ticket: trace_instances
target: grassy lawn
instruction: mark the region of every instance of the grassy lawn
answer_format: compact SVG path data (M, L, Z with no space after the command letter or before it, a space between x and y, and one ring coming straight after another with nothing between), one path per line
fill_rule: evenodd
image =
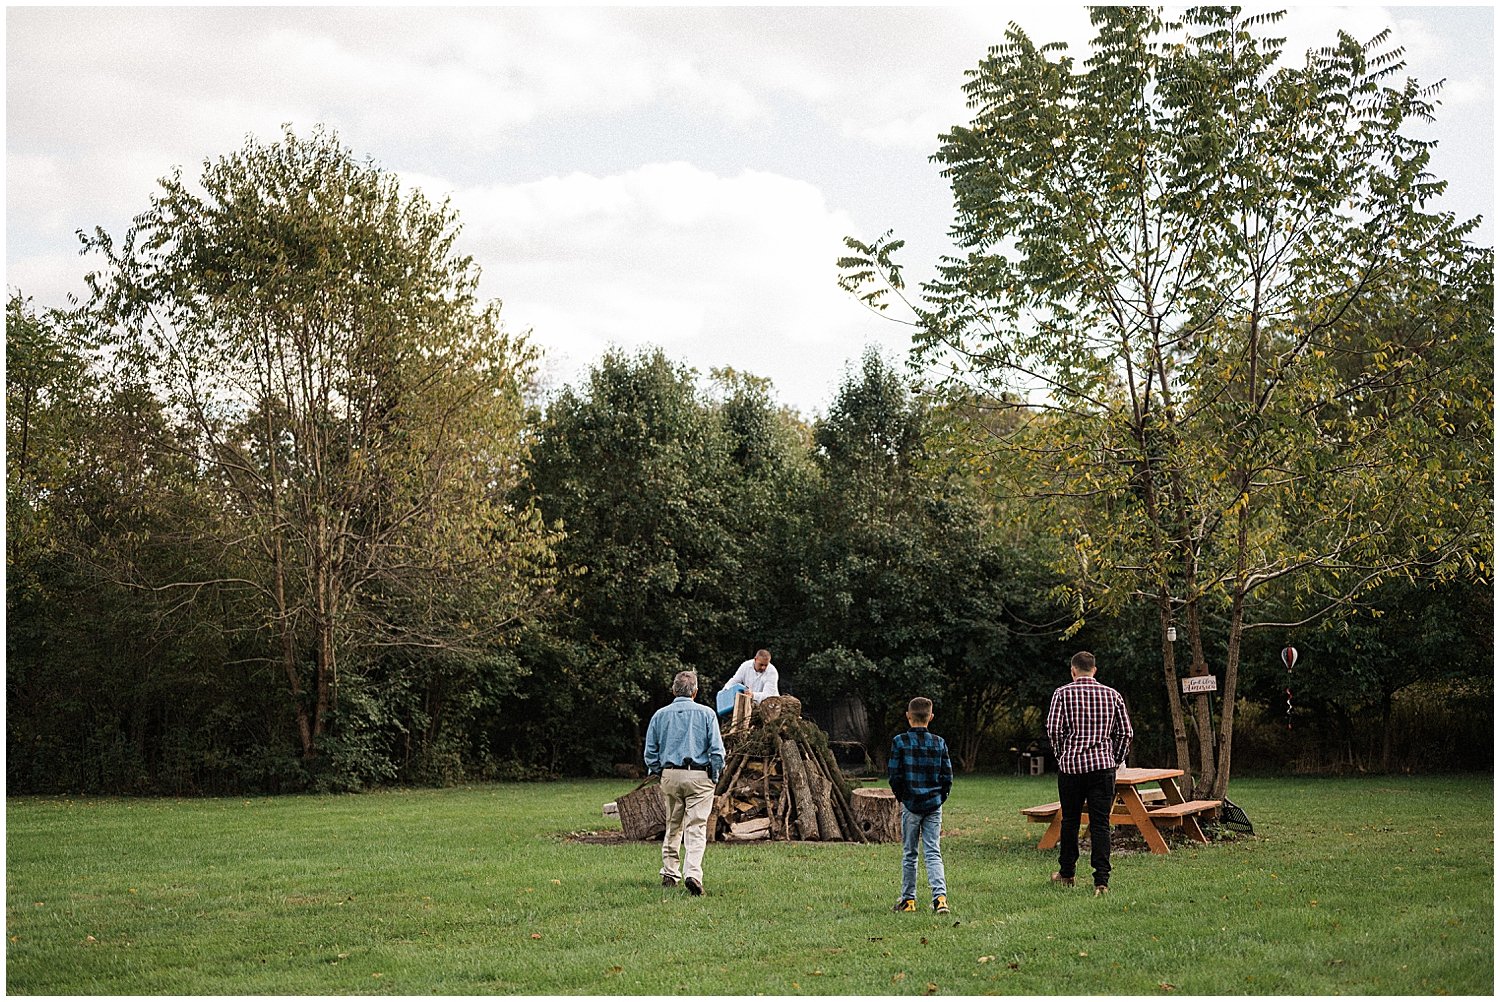
M1056 855L1034 849L1043 827L1022 820L1017 809L1056 798L1052 778L960 777L945 815L944 849L953 915L889 913L900 884L898 845L710 845L702 899L660 887L656 844L587 844L564 839L569 831L605 829L599 806L631 788L622 781L586 781L333 797L185 800L13 798L6 801L7 990L19 994L552 994L1491 994L1493 989L1493 791L1490 777L1240 780L1230 793L1255 822L1257 837L1152 855L1119 854L1108 898L1049 885Z

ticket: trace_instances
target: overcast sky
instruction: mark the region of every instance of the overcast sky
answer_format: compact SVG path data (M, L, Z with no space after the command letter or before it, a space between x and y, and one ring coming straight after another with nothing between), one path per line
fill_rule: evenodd
M75 230L100 226L119 236L174 165L195 177L203 161L231 153L249 136L274 142L284 121L304 134L320 123L335 130L345 145L436 198L451 195L465 229L460 244L483 269L483 295L502 300L508 327L533 330L551 386L577 382L606 347L655 345L702 372L725 365L772 378L778 399L810 417L827 408L846 366L874 343L894 357L906 351L909 331L871 314L837 287L835 263L847 233L870 239L890 228L909 242L904 259L916 277L949 248L950 194L930 158L939 133L965 121L963 78L1014 19L1039 43L1062 39L1080 53L1091 34L1083 7L995 4L984 7L635 7L587 8L7 7L6 284L45 308L81 292L89 261L79 256ZM1318 7L1294 7L1282 27L1293 52L1330 42L1339 28L1362 40L1389 26L1407 51L1408 73L1424 83L1446 78L1438 123L1411 132L1439 140L1432 171L1452 183L1444 205L1462 217L1485 216L1475 242L1493 245L1493 7Z

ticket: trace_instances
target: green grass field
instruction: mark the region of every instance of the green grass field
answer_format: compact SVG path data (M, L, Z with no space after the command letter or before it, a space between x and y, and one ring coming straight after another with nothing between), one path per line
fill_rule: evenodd
M639 843L600 845L566 840L569 831L607 829L599 806L630 789L629 782L587 781L322 797L186 800L14 798L7 800L7 990L17 994L971 994L1491 994L1493 989L1493 792L1490 777L1241 780L1230 792L1256 824L1257 836L1153 855L1118 854L1109 897L1049 885L1056 855L1035 850L1042 826L1024 822L1017 809L1056 798L1052 778L960 777L945 813L944 849L953 915L890 913L900 883L898 845L710 845L702 899L659 886L659 846Z

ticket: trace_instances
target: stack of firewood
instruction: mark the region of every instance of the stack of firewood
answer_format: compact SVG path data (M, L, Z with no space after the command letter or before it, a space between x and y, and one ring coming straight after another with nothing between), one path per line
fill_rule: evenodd
M789 696L775 696L756 704L748 726L725 734L727 759L716 788L709 824L714 838L728 841L783 840L869 842L899 840L899 808L887 790L850 790L829 749L827 737L815 724L801 717L801 701ZM650 783L617 800L618 812L626 837L639 839L660 838L665 829L665 812L657 786Z

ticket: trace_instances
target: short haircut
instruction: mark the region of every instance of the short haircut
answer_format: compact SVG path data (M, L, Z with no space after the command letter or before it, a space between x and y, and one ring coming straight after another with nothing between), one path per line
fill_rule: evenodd
M755 657L759 657L764 655L768 660L771 656L769 651L765 649L760 649L756 651Z
M698 680L696 671L686 670L676 674L672 684L672 692L674 697L683 696L691 696L695 694L698 688Z
M907 711L914 719L924 721L931 718L933 710L933 703L931 699L924 697L915 697L909 701Z
M1080 671L1090 672L1095 670L1096 666L1095 658L1092 653L1085 651L1081 651L1072 655L1071 666Z

